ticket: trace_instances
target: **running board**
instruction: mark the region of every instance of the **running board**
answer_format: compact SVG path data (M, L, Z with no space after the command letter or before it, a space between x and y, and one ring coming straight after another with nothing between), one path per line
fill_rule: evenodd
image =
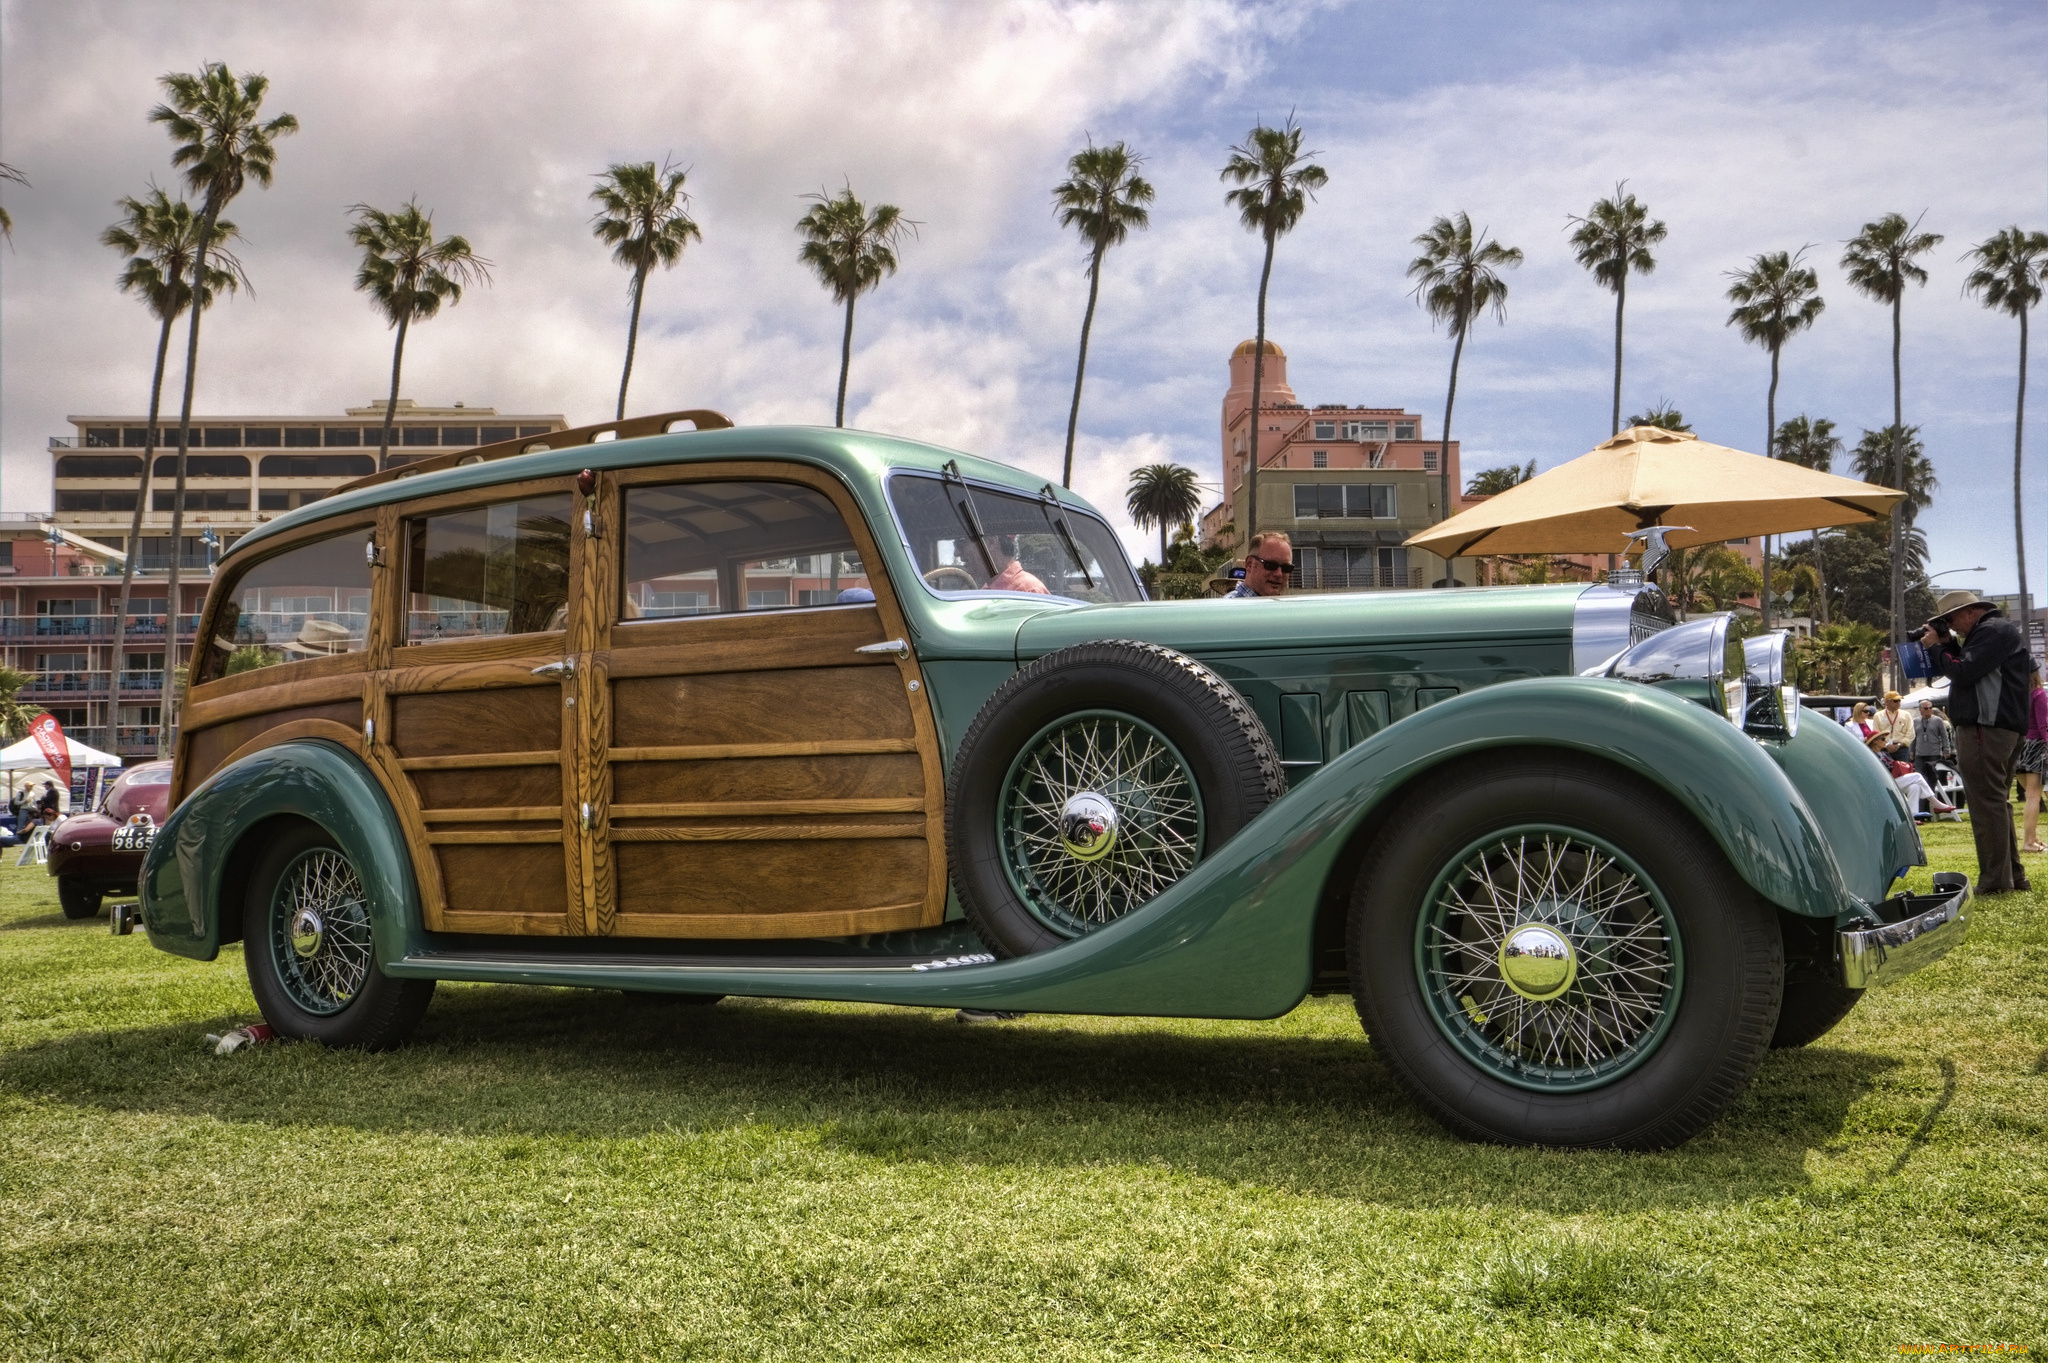
M996 963L991 953L939 956L695 956L620 954L561 956L530 952L452 952L413 953L386 967L387 973L399 977L530 984L643 989L656 992L729 992L735 977L790 979L824 972L867 977L895 977Z

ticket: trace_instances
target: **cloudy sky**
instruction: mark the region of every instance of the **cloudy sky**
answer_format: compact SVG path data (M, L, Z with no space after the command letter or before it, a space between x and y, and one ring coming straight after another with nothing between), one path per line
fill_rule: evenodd
M1779 413L1832 417L1850 437L1889 420L1889 315L1845 285L1840 243L1887 210L1947 236L1906 307L1906 419L1922 426L1942 484L1928 523L1936 568L1989 566L1959 582L2008 591L2015 583L2010 496L2017 325L1962 296L1960 252L2008 223L2048 228L2048 8L2030 3L1449 3L715 3L137 3L0 3L0 155L34 183L5 189L15 240L0 252L0 505L17 512L49 506L47 442L67 414L144 411L155 327L112 283L118 260L94 241L119 196L174 182L162 129L145 122L159 74L217 60L271 77L270 107L299 116L270 190L250 189L232 208L256 290L208 314L198 387L200 412L326 413L382 397L391 338L352 285L347 208L417 200L494 262L495 282L412 335L403 390L410 397L601 420L610 414L625 339L626 277L588 233L590 175L612 161L673 158L685 165L704 242L650 285L631 405L640 411L708 404L745 423L830 421L840 315L794 257L802 194L849 184L919 220L900 272L859 305L849 423L991 454L1056 475L1085 286L1081 245L1053 221L1048 192L1085 139L1130 141L1159 190L1151 228L1110 256L1095 334L1077 487L1112 510L1132 465L1173 458L1216 478L1226 355L1252 328L1259 250L1225 208L1216 170L1256 120L1299 117L1331 181L1275 265L1270 323L1301 399L1406 406L1439 428L1449 349L1405 291L1412 236L1459 208L1525 253L1503 328L1485 327L1468 346L1455 422L1469 471L1505 462L1562 463L1607 435L1613 302L1569 258L1566 221L1624 177L1670 227L1655 275L1631 283L1626 410L1669 399L1712 441L1761 448L1768 360L1724 325L1726 275L1758 252L1811 246L1829 308L1787 351ZM2047 446L2030 440L2030 574L2038 592L2048 565Z

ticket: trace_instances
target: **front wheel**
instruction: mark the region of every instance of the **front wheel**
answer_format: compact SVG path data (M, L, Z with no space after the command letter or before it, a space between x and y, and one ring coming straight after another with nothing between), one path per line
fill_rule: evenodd
M435 981L399 980L386 975L376 965L369 904L357 868L324 830L305 824L270 843L251 874L244 912L246 960L251 987L265 1019L282 1035L347 1048L378 1050L398 1045L416 1026L434 993Z
M96 917L102 909L103 894L87 885L81 878L72 876L59 876L58 881L58 893L61 910L68 920L84 920Z
M1445 1126L1468 1139L1546 1146L1656 1148L1679 1144L1712 1121L1745 1085L1769 1046L1780 1007L1784 959L1775 911L1750 889L1692 817L1659 789L1604 764L1563 754L1466 765L1436 778L1383 830L1363 865L1352 899L1348 946L1359 1014L1376 1050L1416 1098Z

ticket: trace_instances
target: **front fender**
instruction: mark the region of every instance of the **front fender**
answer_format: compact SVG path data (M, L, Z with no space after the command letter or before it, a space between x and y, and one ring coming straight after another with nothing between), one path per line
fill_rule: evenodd
M259 823L282 816L309 820L330 834L361 875L371 911L378 960L392 962L420 948L420 904L400 824L377 780L359 760L337 744L315 739L289 742L261 750L211 775L179 805L162 827L145 858L140 879L141 918L154 947L203 961L216 958L222 942L222 888L233 858L251 858L261 850L243 845L244 836Z
M1506 747L1555 747L1595 756L1635 773L1672 795L1701 823L1745 881L1769 902L1801 915L1829 919L1860 909L1813 811L1798 788L1762 745L1705 707L1653 687L1593 678L1541 678L1504 683L1448 699L1388 728L1349 751L1303 788L1302 794L1335 786L1361 815L1414 776L1446 760ZM1843 775L1877 780L1882 774L1874 768ZM1842 791L1841 797L1860 803L1866 792Z

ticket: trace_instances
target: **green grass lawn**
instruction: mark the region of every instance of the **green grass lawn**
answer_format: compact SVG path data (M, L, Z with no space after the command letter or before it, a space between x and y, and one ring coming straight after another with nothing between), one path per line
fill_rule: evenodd
M1733 1111L1681 1150L1654 1155L1539 1152L1461 1145L1421 1116L1372 1057L1347 999L1313 1000L1273 1024L1043 1018L968 1028L944 1012L735 1000L707 1010L570 990L443 985L415 1045L375 1057L285 1043L216 1058L201 1037L256 1018L237 948L202 966L61 917L47 876L0 869L0 1356L11 1358L1017 1358L1878 1358L1922 1342L2048 1344L2048 891L1984 901L1968 943L1932 969L1872 996L1816 1047L1772 1056ZM1975 871L1965 828L1929 832L1936 867Z

